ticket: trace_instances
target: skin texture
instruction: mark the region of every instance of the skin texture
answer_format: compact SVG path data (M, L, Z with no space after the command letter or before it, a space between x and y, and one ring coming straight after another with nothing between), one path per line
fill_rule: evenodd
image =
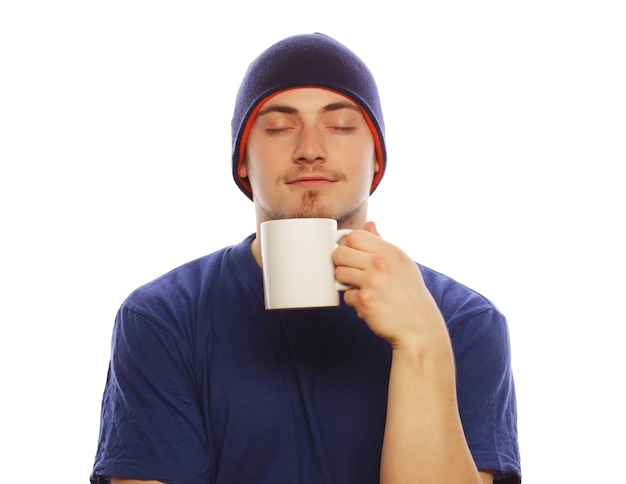
M374 141L361 112L350 100L336 93L316 88L302 88L283 92L272 98L262 107L251 129L244 163L239 174L248 178L252 188L258 230L262 221L291 217L319 217L336 218L339 227L354 229L340 244L333 254L337 280L354 287L343 294L346 304L353 307L372 332L389 342L393 351L380 480L382 484L411 483L493 483L492 473L476 469L464 436L456 401L454 359L445 323L413 260L397 247L382 239L373 222L366 222L369 192L374 174L379 168L374 155ZM258 237L250 246L256 261L262 265ZM122 479L111 479L114 484L157 482Z
M374 141L359 108L343 96L322 89L297 89L282 93L272 98L262 107L253 124L248 141L245 160L240 170L240 176L248 178L252 188L257 221L257 226L267 220L291 217L319 217L336 218L339 227L360 228L364 225L370 188L375 170L379 169L375 160Z

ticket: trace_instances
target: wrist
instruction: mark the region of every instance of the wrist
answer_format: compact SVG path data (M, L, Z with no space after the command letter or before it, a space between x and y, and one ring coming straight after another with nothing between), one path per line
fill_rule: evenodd
M455 375L455 367L453 351L448 337L446 332L445 337L438 337L432 336L428 338L420 338L415 341L404 340L393 345L392 353L394 365L399 365L405 367L409 372L413 373L417 381L426 382L430 380L440 382L450 382L454 383Z

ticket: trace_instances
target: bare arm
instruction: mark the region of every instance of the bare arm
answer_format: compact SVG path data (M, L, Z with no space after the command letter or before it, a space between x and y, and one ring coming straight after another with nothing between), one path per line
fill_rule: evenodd
M380 238L373 224L368 223L363 231L353 231L334 253L337 279L356 288L345 292L344 300L355 309L371 330L391 344L393 352L388 394L388 404L381 462L381 484L435 482L479 484L492 481L490 473L479 474L466 442L457 406L454 359L447 329L437 306L425 285L418 267L406 254Z
M389 399L381 464L381 483L425 482L468 483L482 483L466 442L457 408L452 360L442 344L441 353L437 347L429 350L398 348L394 349L389 387Z
M493 473L485 471L480 471L482 472L479 472L483 484L493 484Z

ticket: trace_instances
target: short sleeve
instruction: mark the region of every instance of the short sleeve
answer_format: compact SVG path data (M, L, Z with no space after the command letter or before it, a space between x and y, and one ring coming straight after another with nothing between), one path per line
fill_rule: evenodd
M154 479L174 484L183 482L187 484L208 482L211 465L207 434L200 409L194 383L193 352L187 337L178 329L179 325L169 323L166 316L149 316L124 304L118 313L113 333L111 359L103 398L100 435L92 482L104 482L100 476L114 475L145 480Z
M475 461L479 469L495 471L494 480L513 479L505 482L518 482L521 474L518 443L516 398L511 363L510 343L506 319L496 308L491 306L456 322L450 329L451 339L455 354L457 374L457 392L460 413L467 441Z

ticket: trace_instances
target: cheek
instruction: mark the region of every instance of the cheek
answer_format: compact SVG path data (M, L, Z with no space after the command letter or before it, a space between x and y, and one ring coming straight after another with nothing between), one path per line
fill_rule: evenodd
M240 176L247 177L251 180L254 178L258 178L259 166L262 166L262 162L263 160L259 158L259 151L257 145L253 142L249 141L246 149L245 156L239 171Z
M273 175L271 171L271 166L263 160L253 155L246 156L245 171L249 183L255 196L260 197L269 190L272 183Z
M379 171L380 167L376 155L375 148L371 148L365 142L366 148L359 153L359 157L361 169L358 171L362 173L364 178L371 178Z

